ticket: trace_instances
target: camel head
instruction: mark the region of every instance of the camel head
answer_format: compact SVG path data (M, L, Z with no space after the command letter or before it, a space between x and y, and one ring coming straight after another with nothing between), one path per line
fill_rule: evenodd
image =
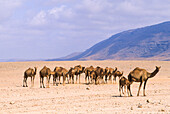
M85 73L85 67L82 67L82 73Z
M114 72L116 72L117 71L117 67L116 66Z
M149 78L151 78L155 76L159 71L161 67L160 65L160 67L156 66L156 69L151 73L150 74Z
M159 66L156 66L156 69L159 71L161 67L162 66L157 67Z
M33 67L35 68L34 75L36 75L37 69L37 67Z

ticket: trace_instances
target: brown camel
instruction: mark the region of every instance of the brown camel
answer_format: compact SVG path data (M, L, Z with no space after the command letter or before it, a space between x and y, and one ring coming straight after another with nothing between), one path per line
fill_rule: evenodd
M91 77L90 75L91 73L94 69L94 67L92 66L88 67L85 69L85 82L87 83L89 83L91 81L89 81ZM88 78L88 82L87 82L87 78ZM92 79L91 78L91 80L92 80Z
M105 75L105 70L102 68L98 66L93 70L96 72L96 75L94 79L95 79L95 84L99 84L99 79L103 79L104 73Z
M159 71L161 67L157 67L156 65L156 69L151 73L148 72L144 69L140 69L142 68L137 67L132 71L129 73L128 78L128 79L131 83L136 82L140 82L140 85L138 91L137 96L139 96L140 89L142 85L143 81L144 82L143 95L144 97L145 95L145 87L148 79L154 77ZM130 88L130 84L128 87L128 88L130 92L130 96L132 96Z
M76 72L75 71L76 79L76 84L79 77L79 85L81 83L80 80L80 78L81 74L85 72L85 67L80 66L82 65L78 65L74 67L74 69Z
M67 74L69 75L69 83L75 84L74 83L74 76L76 72L76 70L75 69L71 67L68 72Z
M123 76L123 78L122 76L120 80L119 81L119 87L120 97L121 95L121 89L123 94L126 92L127 85L128 86L131 84L128 79ZM129 90L127 90L127 94L129 95ZM124 87L124 91L123 93L123 89Z
M114 68L116 69L110 68L109 69L110 73L109 71L109 80L110 80L113 81L111 80L113 76L114 76L116 71L117 71L117 67Z
M106 71L104 71L105 79L105 83L107 83L107 79L110 73L110 71L108 67L107 66L104 70Z
M51 75L52 75L56 74L49 69L51 68L46 67L45 65L40 71L40 87L41 89L43 84L43 88L45 88L44 83L44 77L46 77L46 78L48 85L47 83L47 88L49 88L50 79Z
M27 78L30 77L31 77L31 84L32 88L34 85L34 81L37 69L37 67L33 67L36 69L34 71L32 68L28 68L24 73L23 86L24 87L28 87L27 84ZM25 84L26 84L26 85L25 86Z
M93 79L96 79L97 78L96 71L92 70L93 71L90 71L89 75L89 79L92 79L90 80L92 81L89 80L89 83L93 83ZM97 81L96 83L97 80L95 80L95 84L97 84Z
M123 70L122 73L120 71L116 71L114 74L114 80L116 84L116 77L119 77L119 81L121 76L123 76Z
M56 82L56 79L59 78L59 82L61 85L60 79L62 75L63 78L63 87L65 84L66 77L68 81L69 84L68 75L68 70L62 67L55 67L54 71L55 73L55 75L53 75L53 86Z
M117 66L115 69L106 67L105 70L105 82L106 84L109 76L109 81L113 75L114 75L117 70Z

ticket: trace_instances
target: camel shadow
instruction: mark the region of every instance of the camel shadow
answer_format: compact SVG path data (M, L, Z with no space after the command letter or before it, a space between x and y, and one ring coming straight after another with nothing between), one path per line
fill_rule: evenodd
M124 96L116 95L111 96L114 97L121 97L119 98L123 97L121 98L126 97L134 97L132 96Z

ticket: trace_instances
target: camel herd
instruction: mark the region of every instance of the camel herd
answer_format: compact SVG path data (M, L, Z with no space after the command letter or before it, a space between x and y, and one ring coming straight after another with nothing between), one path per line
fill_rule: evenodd
M80 81L81 74L84 73L85 75L85 83L87 84L91 84L94 82L95 84L99 84L99 80L101 80L101 79L106 83L110 80L116 82L116 77L119 77L119 87L120 97L121 95L121 90L123 94L127 91L128 96L132 96L131 92L130 87L133 82L140 82L140 86L139 87L137 96L139 96L139 92L142 85L144 81L144 85L143 94L145 97L145 91L146 83L148 79L154 77L159 71L161 67L157 67L156 65L156 69L151 73L148 72L144 69L137 67L132 71L129 73L128 78L127 80L127 78L123 76L123 72L118 71L117 67L115 68L110 68L108 67L104 68L97 66L95 69L93 66L87 67L86 68L81 66L82 65L78 65L74 67L71 67L68 71L66 68L60 67L55 67L55 68L52 72L49 68L45 66L41 69L39 73L40 79L40 88L45 88L44 83L44 77L46 77L47 82L47 86L45 87L49 88L49 85L51 76L53 76L53 85L56 85L61 84L61 76L63 79L63 85L65 85L65 84L66 79L68 84L72 84L76 83L76 85L78 80L80 85L81 82ZM27 82L27 78L30 77L31 77L31 85L33 88L34 84L34 81L37 70L37 66L33 68L35 69L29 68L24 72L23 87L28 87ZM73 79L76 78L76 80ZM124 92L123 90L124 88Z

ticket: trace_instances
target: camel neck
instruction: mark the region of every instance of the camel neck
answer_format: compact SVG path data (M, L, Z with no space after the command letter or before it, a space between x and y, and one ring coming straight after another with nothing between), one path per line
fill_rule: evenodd
M149 78L151 78L155 76L159 71L160 70L156 69L151 73L150 74Z

